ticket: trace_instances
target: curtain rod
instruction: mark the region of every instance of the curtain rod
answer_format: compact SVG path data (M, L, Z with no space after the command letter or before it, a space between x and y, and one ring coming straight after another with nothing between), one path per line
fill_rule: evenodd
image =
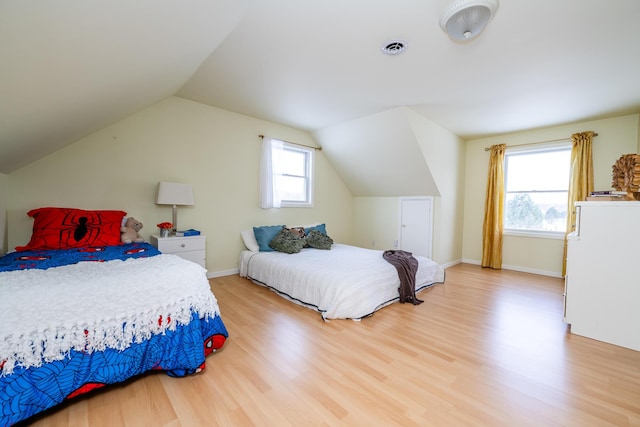
M303 144L298 143L289 141L281 140L282 141L286 143L304 147L318 151L322 151L322 147L314 147ZM261 134L257 136L260 137L258 138L263 139L264 137L264 135Z
M529 146L547 143L557 142L570 140L571 138L570 136L569 138L565 138L550 140L536 142L523 144L513 145L507 146L507 148L514 147L520 147ZM490 147L486 147L485 146L484 151L490 151L491 149ZM593 135L594 137L599 136L597 135L599 134L594 132Z

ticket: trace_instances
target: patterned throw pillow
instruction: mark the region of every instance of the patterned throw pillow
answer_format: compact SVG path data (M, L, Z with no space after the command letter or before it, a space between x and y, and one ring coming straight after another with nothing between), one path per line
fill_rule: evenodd
M29 211L28 215L34 219L33 229L31 239L27 245L16 247L16 251L56 249L67 249L83 247L94 247L116 245L121 245L120 229L126 212L117 210L85 210L72 208L44 207Z
M333 240L328 236L324 234L317 230L311 230L308 234L305 239L308 246L312 248L330 250L333 243Z
M299 237L304 238L306 233L304 227L290 227L288 228L284 228L287 230L291 233L298 236Z
M301 237L296 233L292 233L289 229L284 228L273 238L269 244L271 248L277 251L290 254L297 253L304 247L305 243L305 239Z

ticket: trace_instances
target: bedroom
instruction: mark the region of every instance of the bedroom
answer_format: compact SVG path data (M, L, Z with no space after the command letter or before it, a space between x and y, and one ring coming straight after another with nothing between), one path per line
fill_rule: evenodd
M391 248L397 238L398 196L435 195L433 258L444 266L460 262L479 262L479 235L487 162L484 146L504 142L514 145L563 138L590 128L600 133L594 145L596 188L609 188L610 167L621 154L636 152L639 144L637 103L634 55L599 45L590 47L615 62L604 66L615 69L619 80L629 77L630 88L607 79L588 97L609 91L619 104L600 116L593 113L572 113L565 104L554 110L559 118L538 117L530 112L515 116L493 104L481 115L459 102L457 135L421 110L421 106L379 108L312 131L301 130L307 117L296 127L272 120L259 119L189 100L189 85L176 92L196 69L191 85L204 84L197 76L214 63L220 69L229 54L221 43L239 43L262 13L278 14L281 6L264 11L261 4L220 1L211 5L220 28L210 29L211 18L202 17L190 23L200 32L175 35L163 31L167 21L179 26L201 6L194 4L177 11L168 7L145 27L160 43L190 43L194 37L211 36L210 44L195 52L153 52L154 57L132 59L145 44L146 33L139 34L136 18L145 14L144 5L130 11L119 32L107 28L119 10L105 7L100 16L90 15L90 9L74 9L93 25L74 29L72 13L63 20L58 11L43 9L32 21L18 19L34 4L4 1L4 17L16 16L2 47L13 67L3 67L3 127L0 178L0 214L6 227L0 228L0 254L26 241L31 226L26 211L47 204L123 206L146 225L142 232L147 238L154 230L150 227L168 218L168 209L154 205L153 194L159 180L193 183L198 204L180 210L184 226L199 227L210 237L207 265L211 273L226 274L237 269L236 254L243 248L237 232L255 224L327 222L335 239L367 247ZM276 213L257 208L257 163L261 133L312 146L324 145L318 156L314 209L284 209ZM416 39L400 57L386 58L379 51L360 66L381 66L374 78L386 77L398 61L417 61L412 49L425 49L428 40L441 55L453 55L454 66L466 50L476 59L478 50L487 49L493 63L503 46L496 41L522 13L533 13L527 3L516 9L498 10L502 18L470 45L455 45L438 27L410 26L415 18L398 16L378 30L378 20L389 15L385 5L369 9L372 21L361 28L373 41L354 40L358 49L399 31ZM561 270L558 242L509 236L503 264L527 271L557 276ZM612 43L623 37L633 47L625 26L598 28L597 36ZM155 75L154 85L165 85L164 93L149 84L130 89L139 81L125 73ZM34 127L30 120L44 110L56 111L56 118ZM537 95L524 87L509 100L539 101ZM438 15L439 5L412 5L417 13ZM131 59L125 70L98 50ZM579 40L570 39L554 53L556 60L571 46L583 47ZM492 132L470 132L480 119L495 127ZM511 55L532 55L538 45L523 45L521 51L510 49ZM399 168L409 176L425 177L419 184L400 179ZM81 30L92 40L93 49L72 35ZM563 89L563 82L553 79L549 76L548 91ZM20 38L32 26L39 38ZM581 11L588 23L598 8ZM584 78L598 78L600 62ZM319 50L318 41L305 32L309 45ZM191 69L164 69L176 61ZM45 27L37 27L46 16L57 17ZM296 90L317 97L297 81ZM90 29L103 27L113 39ZM120 93L128 95L105 99L108 92ZM493 70L488 66L481 76L489 78ZM362 6L352 5L348 13L357 13ZM426 93L436 88L423 82ZM66 73L67 69L84 71L80 74ZM54 62L46 51L59 55ZM619 7L637 7L633 1ZM233 72L233 67L212 74ZM98 99L99 108L88 109ZM375 206L376 216L366 214ZM212 49L215 53L200 65ZM526 255L531 248L539 256ZM473 92L471 85L460 92ZM541 112L546 107L532 103ZM236 88L242 94L251 89Z
M170 97L147 109L78 141L46 157L5 176L5 185L12 197L7 210L9 248L25 243L30 236L31 222L25 212L35 207L60 204L85 207L120 206L145 224L140 233L149 241L157 223L171 219L171 207L154 205L157 182L165 180L189 182L194 186L195 206L179 208L180 223L187 228L198 228L208 237L207 266L212 275L233 274L237 269L237 255L243 248L240 231L254 225L326 222L333 239L368 247L374 239L379 249L391 249L397 232L393 219L398 215L398 197L353 196L320 151L316 158L315 208L263 210L258 207L258 161L260 153L260 141L257 135L264 132L278 133L284 139L314 145L313 139L304 132L174 97ZM594 163L597 187L608 188L611 166L620 153L637 151L638 114L561 126L482 140L468 141L465 150L456 147L456 152L448 153L452 166L442 181L448 185L457 180L456 188L443 194L435 215L433 252L435 260L444 265L465 261L479 263L481 257L478 233L472 231L481 229L484 186L488 158L482 149L495 141L516 140L544 140L568 135L585 128L596 128L600 133L594 144ZM561 247L539 239L515 238L506 245L517 245L514 250L505 251L504 263L526 271L560 273ZM177 139L180 152L199 152L195 159L175 161L172 154L158 155L154 153L171 153ZM366 213L373 207L388 224L381 228ZM529 257L522 249L533 244L539 246L536 257ZM465 159L468 166L466 173L461 165ZM463 237L462 228L472 229ZM236 182L227 183L230 175Z
M397 232L398 197L410 195L399 188L384 194L375 192L383 185L383 179L371 177L365 188L354 193L355 181L345 182L343 170L358 167L350 158L328 159L332 150L325 148L316 158L315 206L311 209L283 209L279 211L265 211L257 208L258 184L259 134L267 134L313 146L322 140L317 134L268 120L260 119L175 96L178 86L153 93L155 97L132 110L120 110L121 116L98 120L72 108L47 120L70 123L83 116L85 129L72 129L59 148L15 169L9 168L0 174L0 213L2 253L28 240L31 223L25 212L35 207L49 205L122 208L146 224L141 232L148 241L155 224L170 218L170 208L155 206L154 193L158 182L165 180L189 182L194 185L196 205L179 209L181 225L202 230L207 236L207 266L211 276L225 276L237 272L237 254L243 248L239 232L251 225L325 221L334 240L370 247L373 240L380 249L392 248ZM535 128L518 128L495 136L463 138L407 107L394 108L345 122L379 150L371 150L370 168L383 168L387 152L383 141L370 138L372 132L365 122L376 121L387 132L412 135L401 141L410 150L428 152L425 163L437 190L433 250L434 260L446 266L480 262L479 232L487 163L484 147L499 142L518 144L568 137L571 133L592 129L600 133L593 146L597 188L609 188L610 167L620 154L640 151L640 118L638 109L604 117L577 118ZM558 242L510 236L505 242L505 264L514 269L554 276L559 275L562 249ZM29 91L37 98L40 90L47 98L54 89L44 74L38 76L45 84ZM49 128L39 140L54 139L68 129ZM101 105L116 101L102 94L97 103ZM55 111L55 105L42 98L43 105ZM628 58L630 69L635 67L637 59ZM80 109L89 110L90 99ZM2 104L4 113L13 105ZM2 79L2 85L13 84L7 79ZM9 151L0 154L4 162ZM34 121L32 127L46 126ZM368 214L373 210L379 214L375 217ZM128 29L134 23L123 24Z

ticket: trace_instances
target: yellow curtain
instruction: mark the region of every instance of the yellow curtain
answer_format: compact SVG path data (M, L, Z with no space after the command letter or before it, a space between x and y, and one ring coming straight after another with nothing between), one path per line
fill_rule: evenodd
M490 153L489 172L488 176L485 203L485 210L483 226L483 236L482 267L487 267L501 270L502 260L503 215L504 203L504 160L506 144L500 144L491 146Z
M576 218L575 206L574 205L576 201L584 201L594 188L592 149L592 143L594 134L593 130L580 133L576 133L571 136L572 143L570 179L568 193L568 203L566 232L564 242L563 264L562 275L566 275L567 235L575 230Z

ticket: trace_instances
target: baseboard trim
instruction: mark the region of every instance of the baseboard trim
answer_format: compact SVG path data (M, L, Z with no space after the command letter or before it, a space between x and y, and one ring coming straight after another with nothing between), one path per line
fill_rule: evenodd
M559 278L563 278L561 272L548 271L544 270L533 269L525 267L510 265L503 264L502 269L534 274L552 277ZM465 263L477 265L481 265L480 261L477 260L463 259L462 262Z
M213 278L231 275L239 274L239 269L233 269L229 270L226 270L213 272L209 271L207 273L207 278Z
M462 259L458 259L444 264L440 264L442 268L446 269L454 266L463 262L463 260Z
M510 270L558 278L563 278L560 272L555 272L528 268L519 266L507 265L503 265L502 268L506 270ZM226 270L211 272L207 272L207 278L213 278L231 275L239 274L239 269L232 269L230 270ZM459 259L440 265L445 269L449 268L461 263L464 263L476 265L481 265L480 261L468 259Z

